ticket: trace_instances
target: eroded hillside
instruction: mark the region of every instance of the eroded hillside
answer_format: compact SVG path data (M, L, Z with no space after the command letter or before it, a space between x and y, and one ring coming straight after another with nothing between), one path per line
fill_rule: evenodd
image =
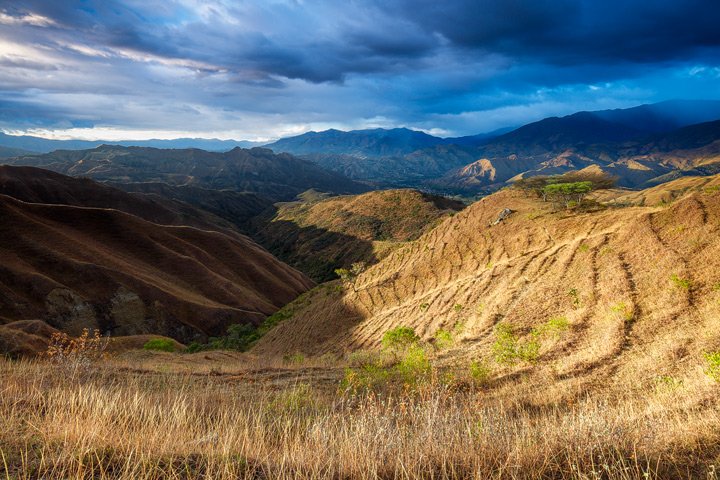
M712 188L690 191L667 206L608 208L586 213L554 212L551 205L508 189L477 202L412 243L397 250L338 292L331 288L316 292L309 302L294 307L294 316L266 335L255 347L255 352L264 355L295 353L317 354L379 347L383 332L401 325L411 326L426 340L431 340L441 328L458 333L455 344L445 355L447 359L491 358L499 323L512 326L520 342L529 341L548 324L563 326L556 335L542 336L535 370L552 379L611 377L629 381L645 370L668 372L696 370L702 352L720 347L720 191ZM505 207L514 211L506 221L490 226Z

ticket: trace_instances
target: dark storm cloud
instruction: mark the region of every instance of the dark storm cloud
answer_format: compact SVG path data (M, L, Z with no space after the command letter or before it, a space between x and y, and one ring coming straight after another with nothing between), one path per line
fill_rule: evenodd
M458 46L489 49L524 58L528 57L546 62L570 62L589 63L612 60L629 61L662 61L700 52L703 47L717 47L720 43L720 31L717 27L720 16L720 2L708 0L603 0L514 0L498 1L478 0L443 2L423 0L397 0L393 2L380 2L395 15L404 13L427 29L440 33Z
M268 132L282 114L283 122L301 129L308 125L362 126L366 124L422 126L429 129L433 121L448 123L434 127L466 132L494 126L483 122L482 112L501 111L508 122L520 123L548 113L569 112L581 108L617 106L688 95L719 98L717 66L720 62L720 3L715 0L453 0L371 0L344 2L321 0L204 1L200 0L0 0L0 96L5 99L0 116L4 126L15 124L86 124L94 120L97 124L144 128L193 129L198 121L217 130L227 126L260 125L258 131ZM9 100L27 106L23 112Z

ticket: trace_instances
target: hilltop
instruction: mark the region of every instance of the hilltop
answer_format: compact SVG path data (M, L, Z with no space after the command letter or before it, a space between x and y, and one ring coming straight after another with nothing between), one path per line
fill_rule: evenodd
M461 202L423 193L415 190L387 190L366 193L361 195L331 197L313 192L306 192L298 201L279 204L254 221L253 238L283 260L311 276L315 281L326 281L335 278L334 270L338 268L349 268L353 262L375 263L404 242L413 240L436 225L441 218L465 208Z

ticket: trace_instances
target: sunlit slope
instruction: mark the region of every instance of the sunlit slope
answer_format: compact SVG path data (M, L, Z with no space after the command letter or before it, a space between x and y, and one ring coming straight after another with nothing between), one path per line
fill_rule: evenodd
M515 327L520 342L530 339L531 329L543 326L551 319L567 319L568 329L542 339L537 364L551 367L553 375L568 376L598 371L684 368L696 364L701 351L720 346L720 191L708 189L691 191L667 206L611 208L589 213L552 212L552 206L509 189L487 197L445 221L434 230L388 256L338 293L329 287L295 310L296 314L262 339L254 350L261 354L280 354L297 351L313 354L379 347L383 332L401 325L411 326L428 341L441 329L458 330L455 344L447 353L448 358L491 357L496 325L502 321ZM504 207L515 211L505 222L490 226Z
M312 191L307 192L296 202L278 203L276 207L255 220L255 227L252 234L257 241L279 257L307 274L317 281L324 281L337 278L333 271L338 268L349 268L353 262L375 263L403 242L416 239L423 233L429 230L442 218L464 208L461 202L408 189L369 192L365 194L329 197Z

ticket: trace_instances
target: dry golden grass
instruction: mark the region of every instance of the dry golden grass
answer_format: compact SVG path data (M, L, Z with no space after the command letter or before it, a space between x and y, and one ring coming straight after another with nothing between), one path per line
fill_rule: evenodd
M127 371L131 358L102 362L92 374L70 382L47 362L0 362L0 479L53 478L142 479L333 478L519 478L616 479L645 478L713 478L720 458L720 409L716 400L717 386L706 378L681 384L656 384L614 394L577 394L570 400L558 403L518 378L501 378L489 390L459 391L431 383L399 396L377 394L353 395L339 393L336 386L343 369L256 370L258 366L237 356L236 372L223 374L185 374L176 369ZM185 356L176 354L145 354L145 365ZM198 365L206 360L195 356Z

